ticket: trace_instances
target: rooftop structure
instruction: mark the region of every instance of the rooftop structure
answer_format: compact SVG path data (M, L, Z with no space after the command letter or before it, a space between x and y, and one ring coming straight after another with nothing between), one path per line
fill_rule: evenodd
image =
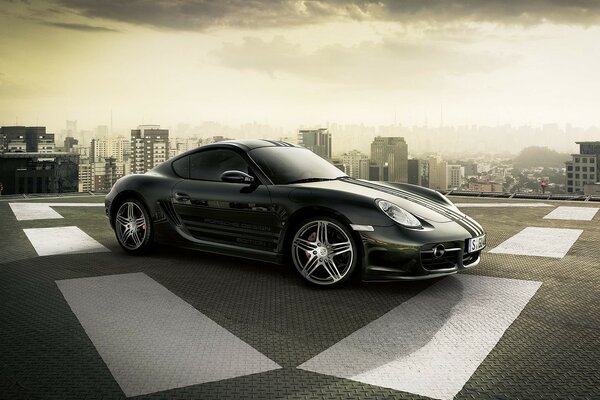
M65 197L44 199L0 198L2 250L0 257L0 318L2 325L0 391L5 398L120 399L129 396L172 398L303 398L338 399L351 397L378 398L498 399L593 398L600 384L597 367L600 362L598 300L596 238L600 236L599 203L512 199L451 197L461 210L481 222L489 235L481 264L467 271L441 280L378 284L357 282L341 289L320 291L303 284L291 270L274 265L165 247L144 258L128 256L118 245L104 215L103 196Z

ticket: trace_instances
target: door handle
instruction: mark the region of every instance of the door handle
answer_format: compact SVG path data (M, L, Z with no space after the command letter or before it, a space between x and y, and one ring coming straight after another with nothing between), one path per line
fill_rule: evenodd
M176 193L175 192L174 197L177 202L188 202L192 199L191 198L188 194L182 193Z

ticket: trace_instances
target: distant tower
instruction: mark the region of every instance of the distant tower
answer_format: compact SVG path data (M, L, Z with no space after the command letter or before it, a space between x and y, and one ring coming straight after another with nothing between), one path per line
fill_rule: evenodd
M389 181L408 183L408 146L403 137L385 137L377 136L371 144L371 159L373 163L381 167L387 165L389 169ZM381 176L378 180L384 180Z
M298 140L298 144L310 150L324 159L331 160L332 154L331 144L332 140L331 135L326 127L321 129L311 130L299 130Z
M137 174L144 173L153 168L160 163L164 162L168 158L169 142L169 129L160 129L160 125L141 125L136 129L131 130L131 164L132 173Z

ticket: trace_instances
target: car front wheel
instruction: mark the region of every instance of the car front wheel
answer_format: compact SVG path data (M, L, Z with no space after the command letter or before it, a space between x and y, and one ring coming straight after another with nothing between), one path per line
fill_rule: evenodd
M151 243L152 233L152 226L148 212L143 204L139 201L135 199L127 199L118 208L115 218L115 231L118 242L123 249L133 254L144 254L149 248Z
M340 285L349 279L355 269L358 262L358 254L355 242L350 231L340 222L334 219L326 217L309 219L300 224L293 237L291 244L291 258L296 269L305 280L313 284L321 286L329 286Z

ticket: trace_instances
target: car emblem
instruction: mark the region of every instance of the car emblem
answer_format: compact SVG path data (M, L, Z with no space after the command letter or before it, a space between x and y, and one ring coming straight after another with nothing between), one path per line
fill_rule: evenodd
M445 248L443 245L439 244L433 248L433 255L435 258L439 258L443 256L445 253Z

